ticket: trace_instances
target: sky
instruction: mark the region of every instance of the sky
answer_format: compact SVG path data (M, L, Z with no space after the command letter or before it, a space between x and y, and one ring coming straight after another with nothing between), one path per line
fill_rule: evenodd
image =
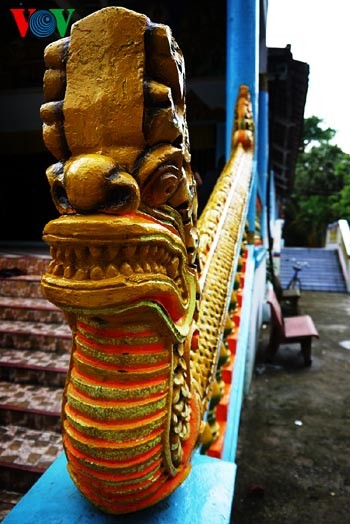
M323 120L321 127L330 127L336 130L336 135L332 143L336 144L346 153L350 153L350 0L268 0L267 27L267 47L284 47L290 43L293 59L308 63L310 67L308 91L304 114L305 118L315 115Z

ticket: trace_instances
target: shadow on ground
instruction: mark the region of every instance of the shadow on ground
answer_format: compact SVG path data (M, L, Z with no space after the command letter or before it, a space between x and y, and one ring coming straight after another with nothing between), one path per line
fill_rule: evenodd
M298 345L281 346L272 364L265 364L265 350L268 338L268 327L262 331L250 390L243 403L236 461L238 466L235 494L231 520L233 524L347 524L350 520L350 300L349 294L304 291L300 300L300 313L307 313L312 316L320 335L319 339L313 341L311 368L304 368Z

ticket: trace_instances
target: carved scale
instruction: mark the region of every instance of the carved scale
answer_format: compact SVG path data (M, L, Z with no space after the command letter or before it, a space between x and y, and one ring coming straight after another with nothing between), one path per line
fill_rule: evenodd
M70 474L78 489L94 504L105 512L119 514L141 510L163 499L178 487L189 473L192 454L200 445L215 375L222 331L234 269L233 264L242 223L250 178L252 149L251 117L247 90L243 88L239 103L242 107L235 133L235 153L225 169L201 219L201 243L199 247L196 186L191 169L185 101L185 77L183 56L167 26L152 23L146 16L120 7L107 7L75 23L70 36L50 44L45 50L44 103L41 108L44 143L58 161L46 170L52 197L60 216L46 224L42 238L50 245L52 260L41 283L44 296L64 310L72 332L71 358L62 404L62 436Z

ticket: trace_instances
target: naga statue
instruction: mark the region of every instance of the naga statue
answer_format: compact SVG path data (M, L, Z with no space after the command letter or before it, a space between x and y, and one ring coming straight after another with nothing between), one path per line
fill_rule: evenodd
M185 72L183 56L168 26L153 23L145 15L120 7L107 7L73 23L70 36L49 44L45 49L44 102L41 107L44 144L57 160L46 172L53 200L60 216L44 226L43 239L49 245L52 259L41 281L43 295L64 311L72 333L71 357L62 402L62 437L70 476L82 494L105 513L122 514L141 510L163 500L180 485L190 472L192 455L200 446L217 365L220 335L226 312L216 314L211 307L214 282L209 282L210 266L217 265L212 278L218 284L222 262L215 261L214 230L221 218L220 204L240 217L250 179L247 175L237 209L226 203L231 190L224 182L204 219L202 248L198 232L196 183L192 172L185 102ZM236 241L227 239L228 232L223 235L230 273ZM227 275L223 274L224 287L215 293L223 308L230 292ZM236 236L240 235L242 218L234 219Z

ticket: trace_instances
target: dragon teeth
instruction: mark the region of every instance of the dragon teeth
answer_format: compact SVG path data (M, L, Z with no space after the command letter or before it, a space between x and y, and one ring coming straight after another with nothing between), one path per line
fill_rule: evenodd
M76 281L77 280L87 280L88 278L88 273L87 271L80 268L81 269L78 269L74 277Z
M94 266L90 271L90 278L93 280L101 280L104 278L104 274L102 270L99 266Z
M108 246L106 249L105 255L107 259L107 261L111 262L115 260L116 259L118 254L119 248L114 246Z
M161 246L158 250L157 254L157 258L159 262L162 262L162 258L164 257L165 253L166 253L164 248L162 247Z
M150 249L150 246L148 245L143 245L140 247L139 254L140 252L140 257L143 258L147 257Z
M111 278L115 277L119 275L119 271L118 270L113 264L109 264L106 271L106 276L107 278Z
M64 278L72 278L75 272L75 270L73 266L69 265L64 268L64 272L63 274Z
M125 262L123 262L120 268L121 273L127 276L130 276L134 272L132 268L129 263Z
M150 246L149 253L149 254L151 257L155 257L156 254L158 250L158 246L156 245L152 245L154 246Z
M75 249L71 247L69 248L67 248L65 252L65 256L66 260L72 263L74 263L76 258Z
M151 273L152 271L151 265L146 261L144 261L143 264L143 266L145 273Z
M102 254L103 250L103 248L99 246L89 246L89 251L92 257L98 260L101 259Z
M127 245L122 248L122 255L126 258L131 258L135 255L137 247L136 245Z
M180 274L180 264L181 258L168 251L166 247L158 244L132 243L123 246L113 245L100 245L78 246L69 245L65 248L61 246L49 246L52 259L48 267L48 272L56 276L77 281L112 279L122 275L130 277L133 273L146 275L153 273L167 276L173 280L178 288L181 295L186 298L184 283Z
M175 257L170 263L167 267L167 273L170 278L174 279L177 275L178 270L179 266L179 258L177 257Z
M144 273L144 271L140 264L139 263L135 263L133 266L134 272L137 273Z
M86 258L87 255L86 248L79 248L75 250L76 257L79 262L84 262Z
M53 268L53 269L52 273L57 276L63 276L64 271L64 267L63 264L55 264Z

